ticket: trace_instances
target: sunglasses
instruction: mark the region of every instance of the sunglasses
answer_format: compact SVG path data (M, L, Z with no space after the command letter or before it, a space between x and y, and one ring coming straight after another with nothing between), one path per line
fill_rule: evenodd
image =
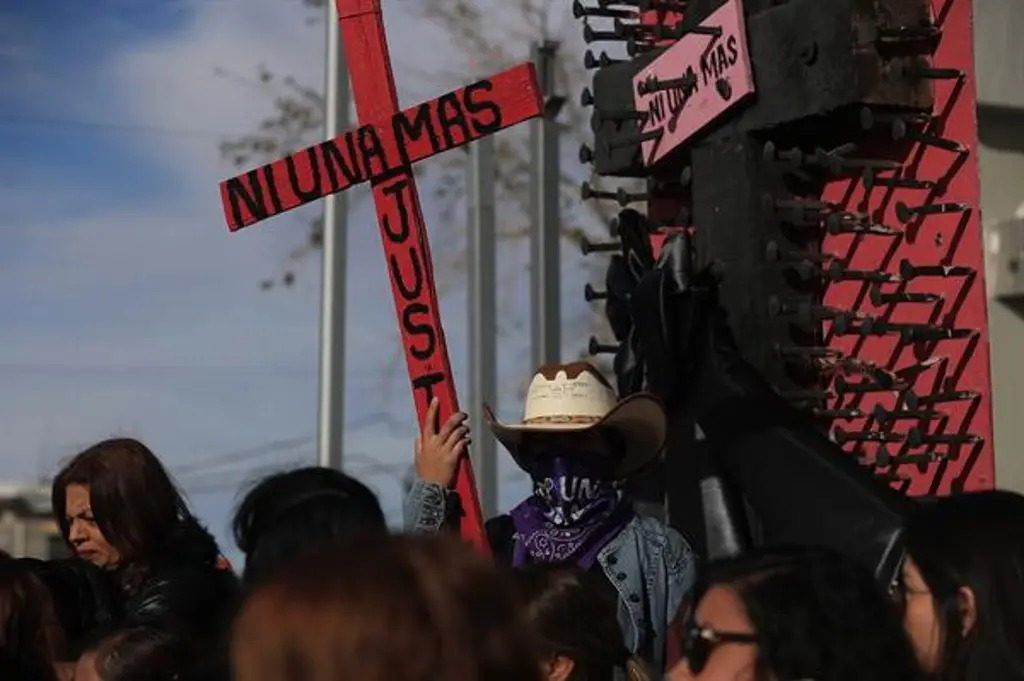
M751 644L757 643L756 634L718 631L705 627L692 625L683 630L681 637L681 643L682 657L687 661L690 671L694 675L701 674L713 652L720 646L728 643Z

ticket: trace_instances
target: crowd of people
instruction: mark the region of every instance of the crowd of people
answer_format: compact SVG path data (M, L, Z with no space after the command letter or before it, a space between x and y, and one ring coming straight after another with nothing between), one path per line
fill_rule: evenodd
M272 474L248 490L235 511L232 530L245 564L231 566L152 451L135 439L107 439L78 454L53 478L52 511L74 558L47 561L0 555L0 679L17 681L648 681L665 676L669 681L1024 681L1024 497L1004 490L962 494L910 505L898 533L900 559L894 580L843 543L860 544L864 526L820 527L832 541L752 546L730 557L708 562L674 528L638 512L621 482L654 461L663 450L669 425L660 401L647 393L618 399L606 379L589 363L543 366L532 379L520 423L501 423L487 410L490 429L534 483L530 497L485 525L492 555L484 556L458 537L459 499L450 486L470 436L463 413L439 423L437 403L431 405L414 449L417 477L406 499L404 533L391 532L374 492L342 471L313 467ZM724 428L722 399L742 406L759 388L750 368L720 343L723 320L694 327L716 342L690 338L692 351L707 353L694 363L693 389L701 398L698 420L710 433L729 431L720 446L737 447L765 429L783 429L773 446L801 447L804 425L777 404L778 420L743 429L744 412L733 411L733 427ZM805 516L838 501L824 495L804 500ZM820 526L835 514L819 513Z

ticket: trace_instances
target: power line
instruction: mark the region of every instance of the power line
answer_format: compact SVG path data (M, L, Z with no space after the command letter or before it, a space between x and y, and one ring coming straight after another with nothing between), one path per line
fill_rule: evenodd
M206 472L234 462L249 462L252 458L274 453L294 450L313 441L313 437L306 436L274 441L258 446L214 456L173 467L172 472L177 476L181 476Z
M176 136L185 136L207 138L220 138L239 137L236 134L197 129L174 128L118 122L90 121L62 118L31 115L19 115L1 114L0 119L0 125L45 127L84 128L103 131L118 134L138 134Z

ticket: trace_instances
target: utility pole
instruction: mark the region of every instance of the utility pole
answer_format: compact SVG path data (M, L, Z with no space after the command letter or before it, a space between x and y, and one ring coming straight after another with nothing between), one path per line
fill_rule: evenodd
M496 172L494 139L486 136L470 145L467 182L468 228L467 244L469 280L468 284L470 360L470 426L474 441L471 453L483 518L497 515L497 451L496 442L483 417L483 402L495 406L497 375L496 263L496 194L495 190Z
M318 444L318 462L321 466L342 469L345 414L344 408L345 386L345 325L347 258L347 193L339 192L324 198L322 257L322 289L320 329ZM331 139L341 134L350 127L349 104L349 81L336 5L333 0L325 2L326 12L325 125L325 139Z
M531 259L530 295L531 303L531 348L532 370L545 364L559 362L561 357L560 312L560 241L561 231L560 208L560 135L556 119L565 104L565 98L554 94L555 84L555 62L559 43L550 41L533 44L531 54L544 100L544 116L530 121L531 167L531 214L530 237Z

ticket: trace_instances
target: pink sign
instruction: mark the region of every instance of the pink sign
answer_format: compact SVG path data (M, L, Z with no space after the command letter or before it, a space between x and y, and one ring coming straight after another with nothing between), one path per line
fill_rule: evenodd
M688 33L636 76L633 81L635 106L637 111L647 111L649 116L639 125L641 133L660 132L660 136L650 135L642 144L642 153L645 165L651 165L688 140L715 119L755 91L742 4L742 0L730 0L702 22L700 28Z

